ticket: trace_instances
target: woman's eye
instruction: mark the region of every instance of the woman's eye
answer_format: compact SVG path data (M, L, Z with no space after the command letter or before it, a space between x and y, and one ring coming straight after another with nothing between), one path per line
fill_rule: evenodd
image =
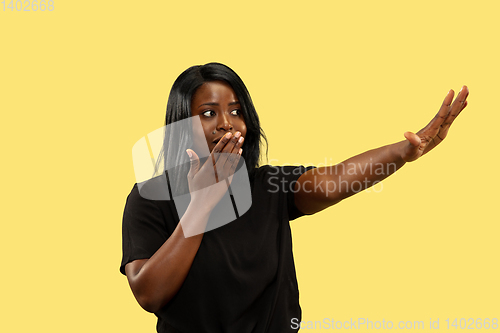
M236 109L230 112L232 113L230 114L235 115L239 115L240 114L240 110Z
M203 115L206 117L211 117L215 115L215 112L213 110L210 110L203 112Z

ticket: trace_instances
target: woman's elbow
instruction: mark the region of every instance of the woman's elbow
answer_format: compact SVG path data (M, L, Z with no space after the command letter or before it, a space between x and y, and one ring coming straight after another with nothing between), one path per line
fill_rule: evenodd
M142 269L147 260L137 260L126 264L125 269L129 285L135 298L139 304L145 311L153 313L158 312L164 304L159 292L153 288L152 284L144 273L141 274Z
M158 312L161 308L167 304L171 297L170 297L163 291L153 287L153 284L149 281L141 281L136 276L134 279L130 279L129 283L135 298L141 307L147 312L154 313Z
M140 306L146 311L151 313L155 313L159 311L161 308L161 304L156 300L152 297L144 295L139 296L135 295L135 297Z

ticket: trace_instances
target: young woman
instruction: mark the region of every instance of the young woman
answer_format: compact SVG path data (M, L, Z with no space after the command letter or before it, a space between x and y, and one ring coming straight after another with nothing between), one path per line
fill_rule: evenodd
M297 166L258 166L261 142L265 140L258 117L246 87L236 73L226 66L217 63L191 67L179 76L172 88L167 105L166 126L186 119L198 119L202 129L186 135L173 132L167 134L178 136L176 145L166 144L163 149L165 168L171 188L187 188L191 196L187 207L181 213L173 200L150 200L142 197L136 183L127 199L123 220L123 256L120 271L127 276L131 289L139 304L147 311L155 313L158 317L157 332L271 332L297 332L297 325L291 325L292 320L300 321L301 313L292 249L289 221L304 215L314 214L384 179L408 162L414 161L431 150L445 139L450 125L467 104L468 89L464 86L452 104L454 94L452 90L447 94L438 113L427 126L415 134L410 132L404 134L406 140L362 153L334 166L320 168ZM242 168L242 160L248 171L251 194L251 207L231 222L206 232L196 232L206 227L211 215L227 193L233 174ZM189 160L188 168L170 176L169 160L181 161L183 156ZM209 158L201 159L200 153L208 148ZM374 170L373 165L386 166Z

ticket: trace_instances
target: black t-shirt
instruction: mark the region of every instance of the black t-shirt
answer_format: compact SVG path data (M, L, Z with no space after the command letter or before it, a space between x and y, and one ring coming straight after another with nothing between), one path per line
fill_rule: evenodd
M301 319L298 288L292 250L292 242L289 221L304 215L295 207L293 194L294 184L300 175L313 167L293 166L274 167L267 165L257 169L251 182L252 206L247 212L232 222L205 233L186 279L176 295L156 314L158 318L157 332L208 333L258 333L297 332L292 323L293 318ZM136 183L127 199L123 220L123 255L120 270L125 275L124 266L133 260L150 258L164 243L172 233L179 222L173 201L160 201L148 200L140 197Z

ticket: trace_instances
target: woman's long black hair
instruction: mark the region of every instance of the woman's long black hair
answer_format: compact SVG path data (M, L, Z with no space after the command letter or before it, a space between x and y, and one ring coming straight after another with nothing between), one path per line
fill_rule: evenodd
M184 71L175 81L170 92L166 110L165 126L182 120L191 118L191 103L194 95L198 88L207 82L218 81L224 81L232 87L239 101L247 130L242 156L246 164L250 178L252 179L256 168L259 164L261 145L266 144L266 156L267 154L267 139L260 125L260 121L248 91L242 80L232 69L225 65L213 62L203 65L193 66ZM186 165L187 159L186 149L192 147L192 134L171 132L165 134L164 146L162 152L164 159L164 171L178 165ZM185 177L186 170L178 172L179 180ZM167 143L176 142L175 146ZM171 184L174 179L169 176Z

